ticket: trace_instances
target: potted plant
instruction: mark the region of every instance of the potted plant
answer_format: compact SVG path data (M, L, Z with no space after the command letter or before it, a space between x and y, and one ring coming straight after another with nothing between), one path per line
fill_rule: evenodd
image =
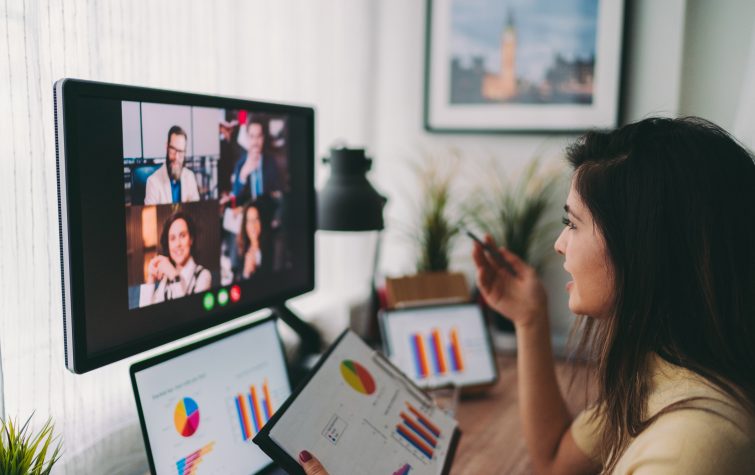
M453 149L450 154L435 154L425 153L421 162L412 164L412 168L419 184L420 199L416 209L417 220L407 227L406 234L411 240L417 252L416 263L416 274L411 276L386 280L389 307L395 306L398 302L405 303L409 301L456 301L469 299L469 291L463 274L449 272L451 252L462 227L463 217L463 208L458 200L453 199L456 192L455 182L460 166L459 153Z
M473 225L481 231L492 236L497 245L506 247L540 272L549 258L553 256L552 246L555 234L558 228L558 221L547 216L552 204L554 193L561 181L562 175L559 170L543 170L541 166L541 158L537 155L524 169L517 179L512 179L504 173L497 161L486 170L494 170L494 173L486 173L483 188L476 192L467 212ZM514 327L508 319L498 317L492 319L499 330L513 331Z
M442 163L442 159L429 155L421 166L415 166L415 173L418 177L422 194L417 227L414 233L414 237L418 250L418 255L416 265L417 273L436 272L446 272L449 268L451 250L455 240L460 231L462 222L460 209L456 203L452 201L453 186L459 167L458 155L454 155L449 163Z
M7 475L48 475L51 471L53 466L59 459L61 455L61 442L59 436L54 436L54 426L49 418L41 429L34 432L30 425L32 417L30 416L20 428L13 420L0 420L0 473Z

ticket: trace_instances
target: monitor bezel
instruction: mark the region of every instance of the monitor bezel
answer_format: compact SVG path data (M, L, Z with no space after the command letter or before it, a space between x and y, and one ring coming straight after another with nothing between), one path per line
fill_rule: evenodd
M293 395L294 391L284 346L277 325L278 318L274 315L269 316L237 328L234 328L176 349L132 364L129 371L130 377L146 452L151 473L155 474L156 470L148 433L136 380L136 373L143 371L152 367L224 339L262 325L271 321L276 324L275 330L286 370L286 379ZM261 468L256 474L266 474L277 466L272 459L270 463Z
M238 98L157 89L64 78L55 82L53 90L54 95L59 229L62 291L65 363L68 370L77 374L81 374L251 313L258 310L282 304L289 299L313 290L315 285L315 260L314 237L316 226L316 197L314 184L315 132L315 111L312 107L256 101ZM307 235L309 255L306 272L306 282L259 301L232 306L216 311L211 319L200 319L179 329L162 331L90 355L87 346L83 254L81 234L82 213L77 171L81 165L77 151L78 126L76 119L78 99L85 96L126 101L134 101L222 108L261 109L268 113L297 115L305 119L309 159L305 163L308 182L305 190L310 220Z

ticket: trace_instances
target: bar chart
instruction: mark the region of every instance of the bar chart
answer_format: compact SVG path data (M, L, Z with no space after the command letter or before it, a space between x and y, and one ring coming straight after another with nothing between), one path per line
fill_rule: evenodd
M204 456L213 450L215 443L214 441L209 443L182 459L176 462L176 466L178 475L195 475L199 465L203 460Z
M457 327L452 327L446 336L437 328L426 334L418 332L410 334L409 343L415 366L416 374L419 379L423 379L433 376L442 376L452 372L461 374L464 370L464 360Z
M234 401L242 440L246 442L253 438L270 419L274 412L272 400L269 387L269 383L266 378L261 386L261 390L258 390L258 385L250 385L248 392L237 394Z
M410 403L406 401L406 410L401 411L400 415L401 421L396 425L394 437L406 447L412 449L413 453L422 455L428 460L432 460L435 450L438 445L438 441L441 436L441 431L427 416L423 414Z
M393 473L393 475L408 475L410 472L412 467L408 464L404 464L403 466Z

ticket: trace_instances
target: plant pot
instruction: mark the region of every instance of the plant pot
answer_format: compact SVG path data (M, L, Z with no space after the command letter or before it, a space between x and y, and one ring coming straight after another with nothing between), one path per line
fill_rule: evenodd
M470 295L464 274L456 272L428 272L397 278L386 278L387 304L389 308L446 303L468 302Z

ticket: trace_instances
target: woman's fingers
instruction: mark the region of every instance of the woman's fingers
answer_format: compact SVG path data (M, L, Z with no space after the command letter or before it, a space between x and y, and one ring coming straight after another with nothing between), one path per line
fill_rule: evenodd
M473 259L476 265L478 271L477 276L478 285L483 292L489 292L493 290L496 280L505 279L509 277L503 272L501 267L493 260L479 243L475 243L473 251Z
M492 237L488 234L485 234L484 240L487 246L486 248L480 247L483 252L483 257L488 263L490 267L496 271L505 270L509 271L510 269L507 268L506 263L501 263L501 255L492 255L497 252L498 247Z
M500 269L500 267L495 261L481 245L475 242L473 252L473 259L478 268L481 268L490 273L493 274L497 273Z
M499 247L499 251L507 262L519 273L523 272L529 265L524 261L516 254L504 247Z
M307 475L328 475L328 473L316 457L315 457L309 452L304 450L299 453L299 461Z

